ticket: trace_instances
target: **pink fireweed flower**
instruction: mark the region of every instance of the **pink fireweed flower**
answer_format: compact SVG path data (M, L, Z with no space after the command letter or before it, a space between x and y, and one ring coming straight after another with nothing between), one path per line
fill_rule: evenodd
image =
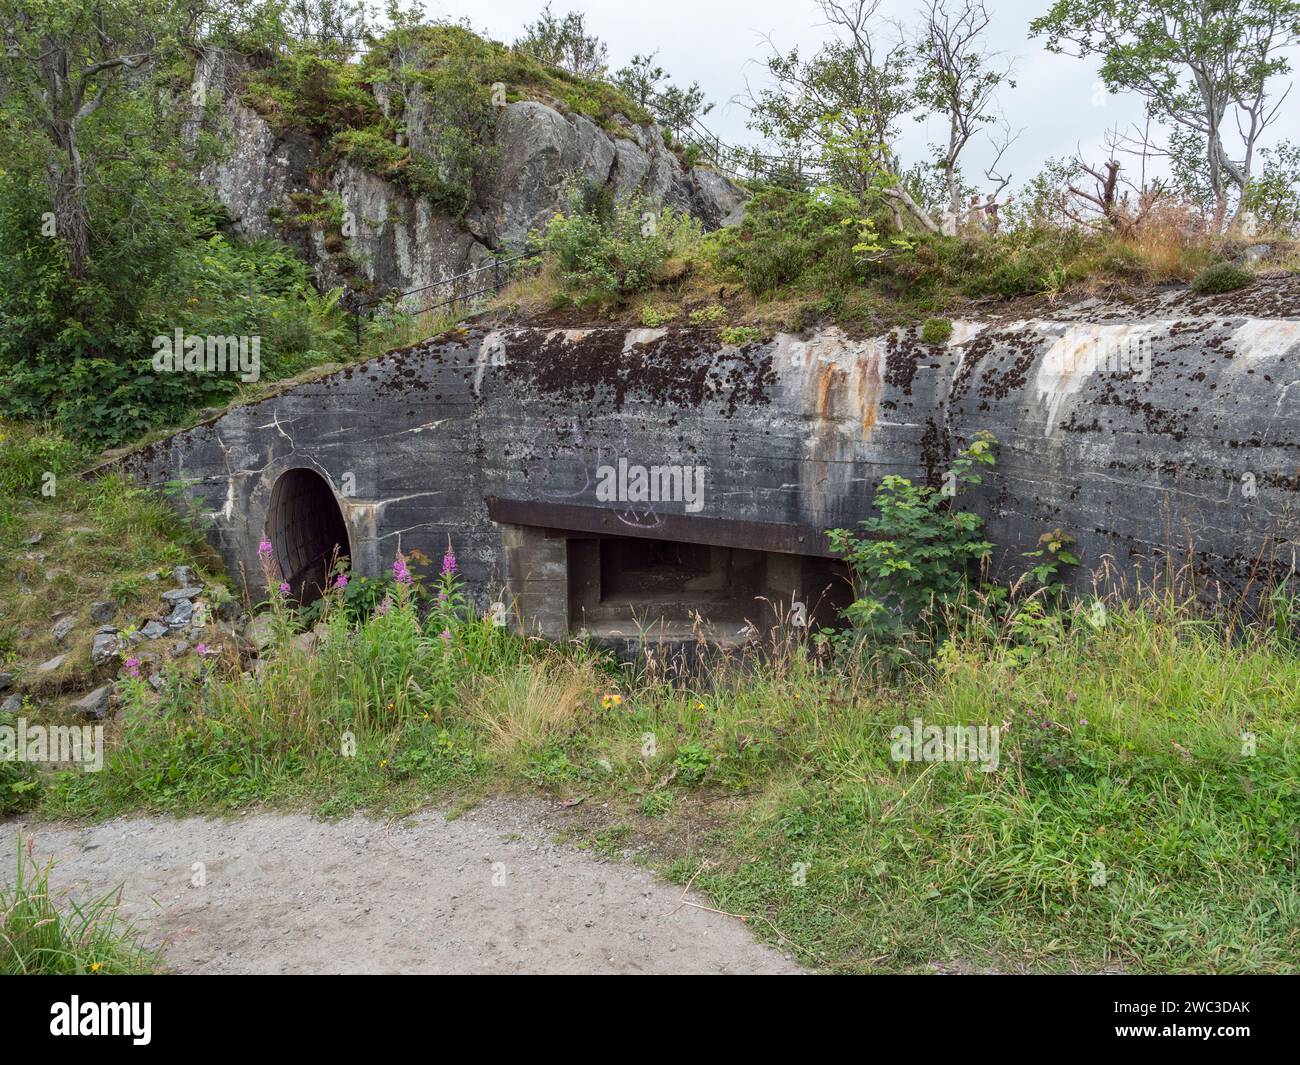
M347 587L348 583L347 575L341 574L336 578L335 587L339 589L343 589Z
M287 596L291 595L291 585L286 581L282 581L279 586L279 590L282 595Z
M449 644L451 640L451 634L448 629L444 629L441 634L441 637L445 643Z
M257 553L260 559L264 560L268 560L272 557L273 551L273 547L268 538L263 537L258 546Z
M196 653L201 657L219 653L216 648L210 648L204 643L198 643L195 648Z
M412 584L413 580L408 568L407 561L400 551L396 554L392 569L393 578L400 583L407 585Z
M132 656L127 659L124 664L127 674L133 679L139 679L141 675L140 665L142 661L140 657L136 656Z
M441 572L442 576L450 576L455 574L457 570L457 559L449 543L448 549L443 557Z
M385 616L391 609L393 605L393 600L390 594L386 594L380 602L375 610L379 616Z

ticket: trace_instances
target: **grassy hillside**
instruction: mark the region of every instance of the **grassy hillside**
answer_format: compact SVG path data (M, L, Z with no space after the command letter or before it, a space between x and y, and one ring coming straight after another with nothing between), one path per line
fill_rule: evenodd
M502 318L569 322L602 319L628 325L729 325L766 332L803 329L832 321L860 333L880 332L935 316L988 316L1025 299L1045 304L1088 294L1127 299L1154 285L1190 284L1214 270L1232 270L1231 288L1246 285L1258 271L1300 271L1300 246L1285 236L1265 245L1268 253L1236 270L1246 247L1240 240L1212 238L1189 229L1186 220L1174 215L1129 232L1050 224L1030 211L1011 215L997 232L975 231L956 236L884 235L849 196L831 189L807 190L756 185L741 223L705 235L670 213L661 214L654 232L640 232L641 206L588 205L579 197L548 227L534 274L508 288L489 310Z
M70 721L65 689L110 680L116 688L102 773L0 765L0 801L6 811L34 808L39 816L100 818L133 811L208 812L263 806L304 808L329 817L360 807L400 814L432 801L456 807L501 790L544 794L571 806L571 838L608 856L632 856L696 888L810 965L838 971L1013 970L1292 971L1300 961L1300 836L1300 647L1295 638L1298 601L1278 588L1254 625L1206 615L1166 584L1145 590L1138 604L1079 602L1054 606L1049 590L1024 597L988 589L951 598L944 618L917 619L924 637L847 643L769 619L772 652L718 660L683 683L660 658L625 667L578 641L559 646L513 636L466 604L452 556L439 565L413 558L366 592L387 597L375 610L340 588L307 615L276 597L262 620L269 642L257 657L249 642L215 631L206 654L161 655L158 684L116 662L96 673L87 666L90 602L112 600L124 620L152 609L172 566L196 566L198 580L219 581L195 531L159 500L112 478L76 481L77 452L56 436L7 427L3 461L0 671L17 672L28 721ZM899 759L898 734L919 726L985 726L983 761ZM69 667L33 686L30 671L46 654L69 652ZM51 620L68 614L77 624L66 643L51 643ZM58 470L58 493L40 495L45 470Z

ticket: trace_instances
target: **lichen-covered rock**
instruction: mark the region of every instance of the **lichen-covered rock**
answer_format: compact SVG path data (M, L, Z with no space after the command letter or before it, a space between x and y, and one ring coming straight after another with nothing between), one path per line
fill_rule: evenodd
M91 653L91 661L93 665L98 666L119 655L121 651L121 641L117 632L102 632L96 634L93 641Z
M487 243L496 248L523 247L531 230L540 229L560 205L566 184L572 181L599 187L609 182L616 154L615 143L589 119L580 115L566 116L540 102L520 100L503 108L496 129L494 173L480 196L481 205L467 216L467 226Z
M222 157L201 169L200 177L227 211L233 232L243 237L275 237L291 244L315 267L320 285L402 292L454 278L498 255L520 250L561 206L569 184L610 189L616 197L641 196L650 209L668 206L694 215L707 230L738 221L746 194L722 175L700 166L687 169L665 145L656 127L623 121L616 137L584 114L565 113L537 100L516 101L499 109L485 171L461 220L439 211L433 203L343 157L307 131L278 130L240 97L247 62L231 54L213 50L196 63L192 92L209 101L213 114L204 121L227 147ZM438 116L415 85L407 90L402 119L411 152L436 155ZM341 202L347 225L295 224L300 205L329 194ZM374 97L386 114L392 108L391 89L379 83ZM191 143L197 139L198 123L186 130Z

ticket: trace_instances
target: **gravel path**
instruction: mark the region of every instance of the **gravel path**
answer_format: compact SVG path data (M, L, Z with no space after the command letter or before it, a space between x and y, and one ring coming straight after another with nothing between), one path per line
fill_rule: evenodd
M631 865L604 862L570 845L556 844L542 804L496 798L451 821L432 810L392 824L357 816L338 822L319 822L307 816L258 813L230 820L133 817L92 825L11 821L2 825L5 854L13 855L14 836L21 828L41 861L54 858L53 885L80 898L124 887L122 912L135 923L151 946L162 944L168 967L179 973L791 973L802 971L786 954L758 944L741 921L683 903L683 890ZM0 861L0 883L12 883L12 859Z

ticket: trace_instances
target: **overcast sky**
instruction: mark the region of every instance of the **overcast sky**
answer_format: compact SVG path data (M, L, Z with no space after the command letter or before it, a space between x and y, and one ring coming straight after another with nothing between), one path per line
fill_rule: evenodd
M770 53L767 37L783 52L796 45L809 56L830 33L814 0L554 0L552 10L558 15L572 9L585 12L590 29L608 43L611 70L623 64L635 53L658 51L658 61L678 83L699 82L716 106L702 123L728 143L751 144L758 138L746 128L747 112L742 102L747 82L756 88L764 83L762 58ZM1025 130L1005 159L1017 185L1035 175L1047 158L1072 154L1080 143L1086 154L1097 156L1105 129L1143 121L1143 105L1134 95L1107 97L1097 77L1097 61L1048 54L1040 39L1028 38L1028 23L1049 8L1051 0L991 0L990 46L1015 60L1016 88L1004 88L999 102L1013 130ZM429 16L465 19L494 39L512 43L526 23L534 19L546 0L423 0ZM906 165L926 157L927 141L947 136L933 117L928 123L908 122L898 148ZM1298 91L1263 143L1282 138L1300 139L1300 95ZM883 0L881 14L914 24L919 0ZM973 178L982 172L989 156L986 140L972 147L967 171Z

